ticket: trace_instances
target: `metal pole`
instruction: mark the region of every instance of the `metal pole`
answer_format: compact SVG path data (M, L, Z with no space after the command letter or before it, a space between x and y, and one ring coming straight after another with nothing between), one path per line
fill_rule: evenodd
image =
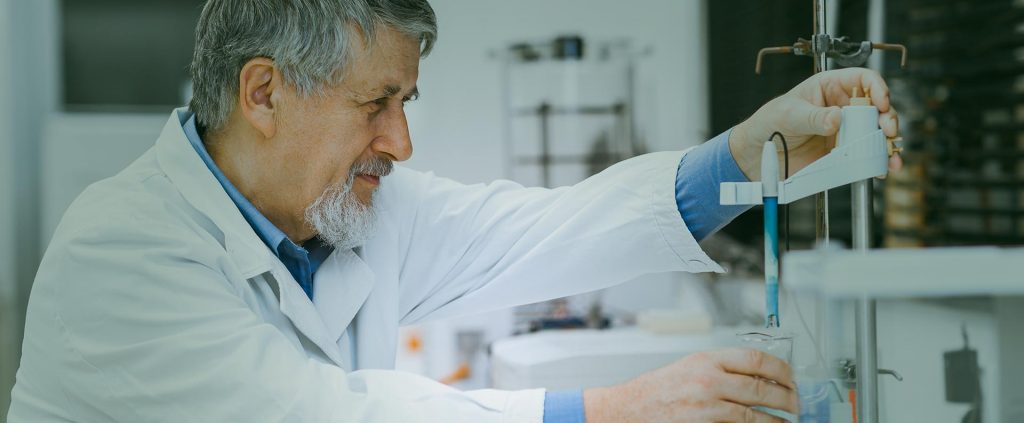
M626 143L625 155L622 159L630 158L641 153L637 140L634 133L635 115L634 107L635 97L635 72L634 63L635 57L634 53L631 49L626 51L627 81L627 91L625 100L624 127L624 135Z
M879 418L877 339L876 312L876 302L868 297L857 300L855 315L855 331L857 346L856 356L858 369L857 374L857 408L858 422L867 423L877 423ZM869 179L852 184L853 246L855 250L865 251L871 247L873 208L873 181ZM868 15L869 37L873 40L883 40L885 1L881 0L870 0ZM876 70L881 70L880 55L876 54L870 58L870 66Z
M549 119L551 110L551 105L545 101L539 106L538 111L540 122L541 148L541 153L539 160L542 172L542 183L544 187L552 188L551 173L551 158Z
M815 0L814 7L814 30L813 35L819 35L828 34L827 27L826 0ZM814 71L817 73L827 70L827 59L826 52L822 50L813 56L814 60ZM812 38L812 44L814 41Z
M815 195L815 224L816 232L815 237L818 242L826 246L830 243L830 234L828 208L828 192L826 191ZM827 27L826 0L814 0L814 6L813 15L814 30L812 38L812 46L819 35L828 34ZM814 73L818 73L828 70L827 58L825 52L821 51L813 56L814 64Z
M857 414L859 423L877 423L879 418L878 407L878 371L876 337L876 301L866 298L857 299L855 310L856 354L857 370L856 374L857 384ZM871 246L872 210L872 179L855 182L851 185L852 193L852 211L853 249L859 251L866 251Z
M512 121L514 118L512 104L511 74L514 61L513 55L509 49L507 48L498 51L501 62L501 73L503 97L502 103L504 120L503 123L503 133L504 173L505 177L513 180L517 180L515 173L516 164L512 126Z

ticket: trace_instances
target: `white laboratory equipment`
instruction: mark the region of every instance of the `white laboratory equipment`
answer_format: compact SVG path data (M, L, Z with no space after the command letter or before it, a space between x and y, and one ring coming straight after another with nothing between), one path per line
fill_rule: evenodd
M980 422L1024 422L1024 335L1024 248L952 247L922 249L893 249L860 251L825 249L789 253L783 260L784 285L795 295L828 304L839 313L830 313L828 321L820 322L816 348L824 348L833 373L825 377L854 381L857 370L853 355L860 342L852 329L856 302L873 301L877 303L878 326L875 352L879 369L879 421Z
M635 124L635 69L637 60L646 53L640 52L627 40L598 41L573 35L556 37L552 40L513 43L498 53L502 66L505 103L505 132L506 172L508 177L525 185L553 187L576 183L619 161L647 152L641 138L643 131Z

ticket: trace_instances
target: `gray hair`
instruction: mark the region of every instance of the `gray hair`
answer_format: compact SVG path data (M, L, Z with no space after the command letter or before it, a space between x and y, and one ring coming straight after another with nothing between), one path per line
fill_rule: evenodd
M239 73L246 62L258 56L272 59L287 83L303 96L322 94L324 89L340 82L351 59L353 39L360 34L367 46L382 25L417 39L421 42L421 58L429 53L437 37L436 16L426 0L209 0L204 7L196 29L196 45L190 69L193 82L193 96L190 105L200 127L206 130L217 131L225 125L237 101Z

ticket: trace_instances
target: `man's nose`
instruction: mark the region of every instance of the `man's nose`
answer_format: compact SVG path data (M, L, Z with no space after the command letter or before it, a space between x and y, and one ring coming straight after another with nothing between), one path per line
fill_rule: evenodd
M372 143L371 148L377 153L387 156L394 161L404 161L409 159L412 155L413 149L408 127L407 121L404 110L399 106L394 110L389 112L381 123L378 134Z

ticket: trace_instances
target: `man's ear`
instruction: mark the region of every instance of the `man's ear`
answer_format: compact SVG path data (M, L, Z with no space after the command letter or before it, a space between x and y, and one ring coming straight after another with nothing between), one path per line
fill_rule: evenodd
M280 97L280 90L283 89L282 76L271 59L263 57L258 57L250 60L241 68L239 79L239 110L251 126L268 138L272 138L276 134L275 103Z

